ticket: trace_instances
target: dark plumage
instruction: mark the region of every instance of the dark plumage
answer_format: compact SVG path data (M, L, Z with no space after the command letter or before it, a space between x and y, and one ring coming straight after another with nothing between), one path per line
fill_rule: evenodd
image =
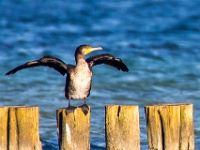
M6 73L6 75L8 75L13 74L22 69L39 66L46 66L51 67L58 71L63 77L66 73L67 75L65 89L65 97L68 99L79 99L84 100L89 96L91 87L92 75L92 67L96 65L105 64L112 66L116 68L125 72L129 71L128 70L127 66L124 64L120 58L116 58L113 56L109 54L102 54L90 57L85 60L84 61L84 56L96 50L101 50L102 48L100 47L94 48L88 45L81 45L76 49L75 54L76 66L70 64L66 64L61 60L58 58L51 56L45 56L38 60L28 62L13 69Z

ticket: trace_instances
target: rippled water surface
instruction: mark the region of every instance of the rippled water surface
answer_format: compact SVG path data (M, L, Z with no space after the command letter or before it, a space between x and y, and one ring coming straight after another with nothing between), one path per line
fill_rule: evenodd
M91 116L91 144L93 150L105 149L104 128L104 106L110 104L135 104L140 106L141 144L141 149L147 149L146 125L143 106L150 104L175 103L194 103L195 140L196 144L196 149L200 149L200 67L200 1L196 0L191 1L183 0L170 1L154 0L148 0L134 1L130 0L122 1L113 1L109 0L98 1L92 0L85 2L77 0L72 2L61 0L51 1L33 0L15 0L11 1L0 1L0 103L2 106L7 105L40 106L40 134L44 150L51 150L58 149L56 127L55 110L67 105L63 90L65 83L65 78L52 69L41 67L23 70L12 76L3 76L7 71L25 62L37 59L45 55L53 55L60 58L65 62L74 64L74 51L77 46L81 44L89 44L93 46L102 46L105 51L95 52L92 55L103 53L110 53L115 56L121 58L127 65L130 71L125 73L104 65L93 67L93 80L91 93L88 102L92 109ZM82 102L73 102L74 105L82 104Z

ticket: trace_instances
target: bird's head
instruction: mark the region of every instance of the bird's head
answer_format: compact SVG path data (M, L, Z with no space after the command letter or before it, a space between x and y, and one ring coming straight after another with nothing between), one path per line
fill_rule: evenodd
M77 62L77 59L83 59L84 57L85 56L90 53L97 50L102 50L102 47L93 47L89 45L81 45L77 47L75 53L75 57Z

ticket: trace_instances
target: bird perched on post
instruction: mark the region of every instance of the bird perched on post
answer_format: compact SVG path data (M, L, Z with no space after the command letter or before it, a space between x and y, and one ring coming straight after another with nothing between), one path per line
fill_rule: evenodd
M89 57L90 58L84 59L84 55L85 56L90 53L97 50L102 50L102 48L100 47L92 47L88 45L81 45L76 48L75 55L74 53L75 57L76 65L66 64L61 60L58 58L51 56L45 56L38 60L28 62L17 67L13 69L6 73L6 75L8 75L13 74L22 69L39 66L47 66L53 68L58 71L63 77L66 73L67 75L66 79L65 92L65 96L68 100L68 107L70 107L70 99L77 100L84 100L84 104L86 104L86 98L89 96L91 87L92 77L92 67L96 65L102 64L106 64L114 67L125 72L129 72L127 67L122 61L120 58L116 58L113 56L109 54L101 54Z

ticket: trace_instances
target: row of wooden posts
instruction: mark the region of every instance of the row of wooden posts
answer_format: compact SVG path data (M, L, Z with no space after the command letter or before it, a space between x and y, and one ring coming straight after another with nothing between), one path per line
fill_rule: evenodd
M153 105L145 106L146 121L147 125L148 145L150 150L195 150L194 137L193 110L193 104L165 104L163 105ZM0 150L41 150L42 148L39 135L39 107L16 107L13 106L9 107L0 107ZM110 105L105 107L105 126L106 148L108 150L140 150L140 137L139 114L139 107L136 105ZM76 108L73 113L66 113L66 109L62 108L57 110L58 140L60 150L90 150L90 111L85 115L80 108Z

